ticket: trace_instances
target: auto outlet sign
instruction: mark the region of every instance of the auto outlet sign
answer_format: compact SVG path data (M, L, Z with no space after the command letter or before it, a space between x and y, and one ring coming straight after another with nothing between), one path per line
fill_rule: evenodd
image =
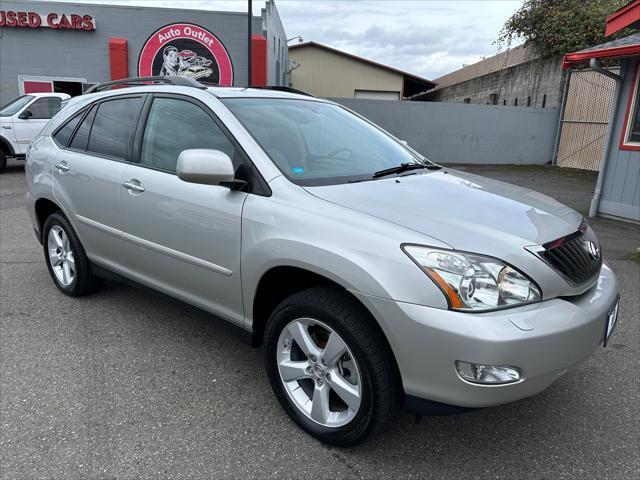
M139 76L163 76L178 75L192 78L203 82L229 86L233 85L233 69L230 57L223 44L209 31L197 25L186 23L175 23L161 28L152 34L144 45L139 56L138 69Z

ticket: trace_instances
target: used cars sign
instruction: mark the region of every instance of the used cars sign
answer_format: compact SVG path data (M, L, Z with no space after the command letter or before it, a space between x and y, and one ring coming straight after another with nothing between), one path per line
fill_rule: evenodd
M96 26L95 19L90 15L83 15L72 13L59 13L53 12L45 14L29 11L24 11L0 10L0 27L35 28L43 27L53 29L84 30L86 31L95 30Z

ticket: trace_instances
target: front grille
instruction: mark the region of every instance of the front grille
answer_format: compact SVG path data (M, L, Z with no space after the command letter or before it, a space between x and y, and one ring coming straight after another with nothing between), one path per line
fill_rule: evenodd
M577 286L587 283L598 275L600 271L602 263L602 255L597 244L597 240L594 240L597 247L597 256L589 252L584 234L579 231L572 235L548 244L544 245L545 249L540 253L549 264L563 275L572 285Z

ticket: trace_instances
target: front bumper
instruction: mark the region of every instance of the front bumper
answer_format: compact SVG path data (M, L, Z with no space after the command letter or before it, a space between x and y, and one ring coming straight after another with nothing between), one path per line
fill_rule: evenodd
M392 347L399 367L405 392L409 396L461 407L484 407L506 403L539 393L561 376L568 368L590 356L603 341L608 313L618 299L618 282L612 270L604 263L596 285L582 295L569 298L557 298L526 306L493 312L472 314L439 309L405 303L354 293L370 310L378 320ZM520 368L524 378L516 383L501 385L481 385L468 382L459 377L455 368L455 360L488 365L512 365Z

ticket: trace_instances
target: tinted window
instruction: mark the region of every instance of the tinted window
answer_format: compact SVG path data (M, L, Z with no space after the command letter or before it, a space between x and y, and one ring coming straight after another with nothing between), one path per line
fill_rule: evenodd
M210 116L203 109L189 102L175 99L163 98L155 98L151 107L147 121L142 143L141 160L142 164L169 171L175 172L178 155L184 150L198 148L221 150L234 159L234 148L232 144Z
M133 136L142 100L141 96L136 98L123 98L106 101L99 104L92 128L87 150L97 153L119 158L126 159L130 141Z
M87 148L89 136L91 129L91 127L97 108L95 105L91 110L86 116L80 125L73 138L69 146L71 148L81 150L86 150Z
M30 105L29 104L28 110L30 110L33 115L29 118L36 119L49 119L53 117L60 109L62 100L58 97L44 97L38 99Z
M82 113L78 114L66 123L54 136L55 140L62 146L66 147L76 127L82 118L84 112L80 112Z

